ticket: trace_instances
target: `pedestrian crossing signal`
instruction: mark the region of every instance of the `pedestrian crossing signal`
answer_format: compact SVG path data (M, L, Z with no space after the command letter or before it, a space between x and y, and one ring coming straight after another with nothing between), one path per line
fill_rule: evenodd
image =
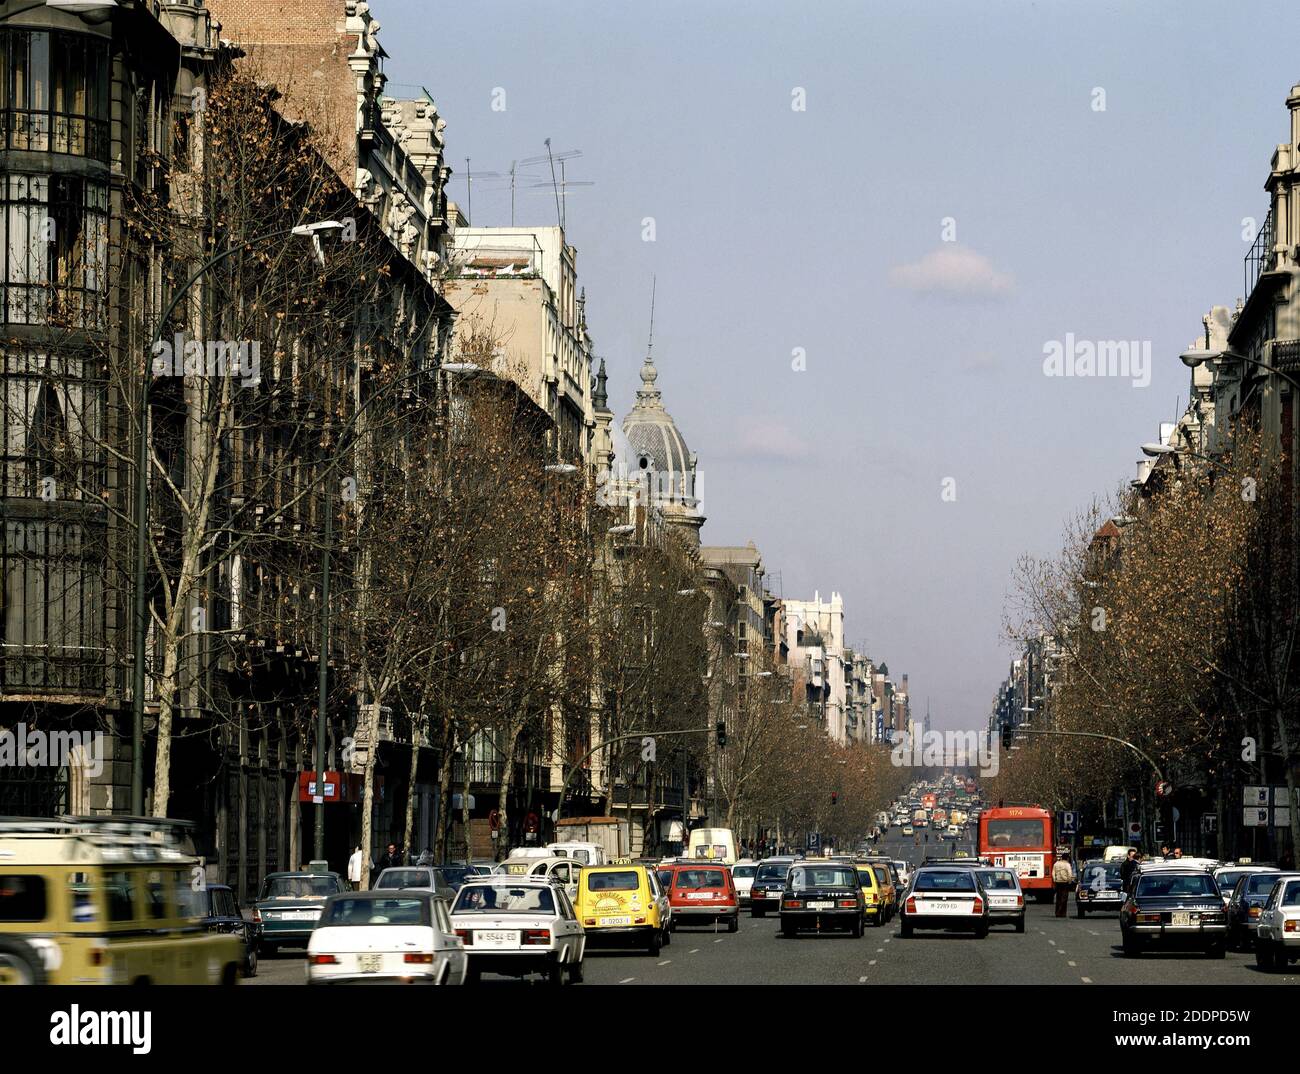
M718 721L716 725L716 731L717 745L721 748L726 747L726 726L725 721Z

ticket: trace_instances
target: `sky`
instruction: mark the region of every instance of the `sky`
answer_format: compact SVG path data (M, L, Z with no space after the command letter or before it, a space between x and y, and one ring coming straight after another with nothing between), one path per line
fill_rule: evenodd
M1248 218L1263 222L1270 153L1290 135L1285 100L1300 71L1269 59L1298 29L1295 4L1264 2L811 3L372 0L393 95L410 96L427 87L445 121L452 199L466 204L466 156L475 172L508 172L512 161L571 150L566 216L597 354L607 361L611 405L620 421L632 404L646 347L652 278L658 281L653 346L664 402L700 463L705 544L757 544L773 591L790 599L843 594L847 641L909 676L914 714L931 707L935 727L981 727L1012 656L1002 619L1017 557L1054 555L1069 516L1133 477L1140 447L1186 404L1190 376L1179 360L1212 305L1234 306L1241 295ZM1150 342L1149 376L1047 376L1046 347L1073 340ZM473 184L472 223L510 224L509 187L484 177ZM554 225L554 195L518 182L515 223Z

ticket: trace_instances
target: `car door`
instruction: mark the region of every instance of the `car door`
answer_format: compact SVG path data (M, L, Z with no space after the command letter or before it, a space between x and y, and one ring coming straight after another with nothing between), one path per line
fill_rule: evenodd
M557 935L563 938L563 942L569 949L564 961L569 963L582 961L585 951L585 934L577 918L577 914L566 890L561 889L556 891L558 908L556 929Z
M578 868L574 862L566 861L556 863L551 871L551 876L559 880L570 900L576 899L577 889Z
M464 983L467 961L462 940L456 935L451 923L446 902L440 898L434 898L432 902L433 906L434 941L435 957L440 964L446 966L445 972L440 976L445 985L459 985Z

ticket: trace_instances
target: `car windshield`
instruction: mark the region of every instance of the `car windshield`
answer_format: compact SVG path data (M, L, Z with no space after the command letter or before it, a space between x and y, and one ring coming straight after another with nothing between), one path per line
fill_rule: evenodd
M856 867L862 886L867 887L874 888L876 884L876 875L874 870L869 866L864 865Z
M472 884L462 888L452 908L452 914L473 913L554 913L554 901L550 890L540 885L514 886L491 884Z
M673 885L678 889L722 889L726 886L722 869L700 869L684 868L676 871Z
M1245 887L1245 893L1249 895L1266 896L1270 893L1277 880L1277 873L1256 873L1248 876Z
M986 834L989 845L995 848L1041 848L1045 846L1044 821L1040 819L992 819L987 822Z
M456 886L462 885L469 874L469 869L465 867L455 866L440 867L438 871L442 877L449 885Z
M790 870L790 865L781 863L760 864L755 877L755 882L770 880L783 881Z
M1156 873L1140 878L1136 893L1138 897L1168 897L1214 895L1218 892L1211 876L1205 873L1185 874L1164 874Z
M592 872L587 874L587 887L589 891L628 891L637 890L640 885L640 878L638 872L630 871Z
M860 883L857 878L856 870L846 866L827 865L823 866L798 866L791 869L788 879L789 886L795 889L818 887L859 887Z
M1017 886L1014 874L1008 870L991 870L989 871L981 871L979 875L985 888L991 890L1015 890Z
M320 926L427 926L431 924L430 906L427 899L395 897L381 898L357 897L336 898L329 906L321 922Z
M397 889L419 887L431 887L433 882L431 870L414 868L404 868L402 869L387 869L382 872L375 884L375 889Z
M892 882L888 867L883 865L873 865L872 867L876 875L877 879L882 886L887 886Z
M1098 890L1117 889L1122 886L1121 871L1119 864L1093 865L1085 867L1080 878L1080 884L1089 890Z
M733 879L745 879L754 878L756 873L757 867L752 865L747 866L736 866L733 870Z
M1216 881L1221 892L1228 894L1232 892L1241 876L1246 875L1245 871L1234 871L1217 874Z
M975 892L976 882L973 872L963 869L950 871L923 871L917 876L912 889L917 892Z
M341 884L335 877L319 875L303 875L299 876L271 877L267 879L261 896L262 900L313 899L321 899L341 891Z

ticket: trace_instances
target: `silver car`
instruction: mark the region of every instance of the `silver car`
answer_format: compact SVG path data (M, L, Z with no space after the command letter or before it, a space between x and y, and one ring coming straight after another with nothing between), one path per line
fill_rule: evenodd
M385 868L372 885L372 890L418 890L430 892L443 898L450 904L455 900L456 891L438 868L429 866L405 866Z
M1281 873L1257 921L1255 955L1258 968L1270 970L1285 970L1287 964L1300 958L1300 873Z
M1017 932L1023 933L1025 929L1025 900L1015 870L999 867L991 867L975 870L986 893L989 907L988 916L990 925L1006 922L1014 924Z

